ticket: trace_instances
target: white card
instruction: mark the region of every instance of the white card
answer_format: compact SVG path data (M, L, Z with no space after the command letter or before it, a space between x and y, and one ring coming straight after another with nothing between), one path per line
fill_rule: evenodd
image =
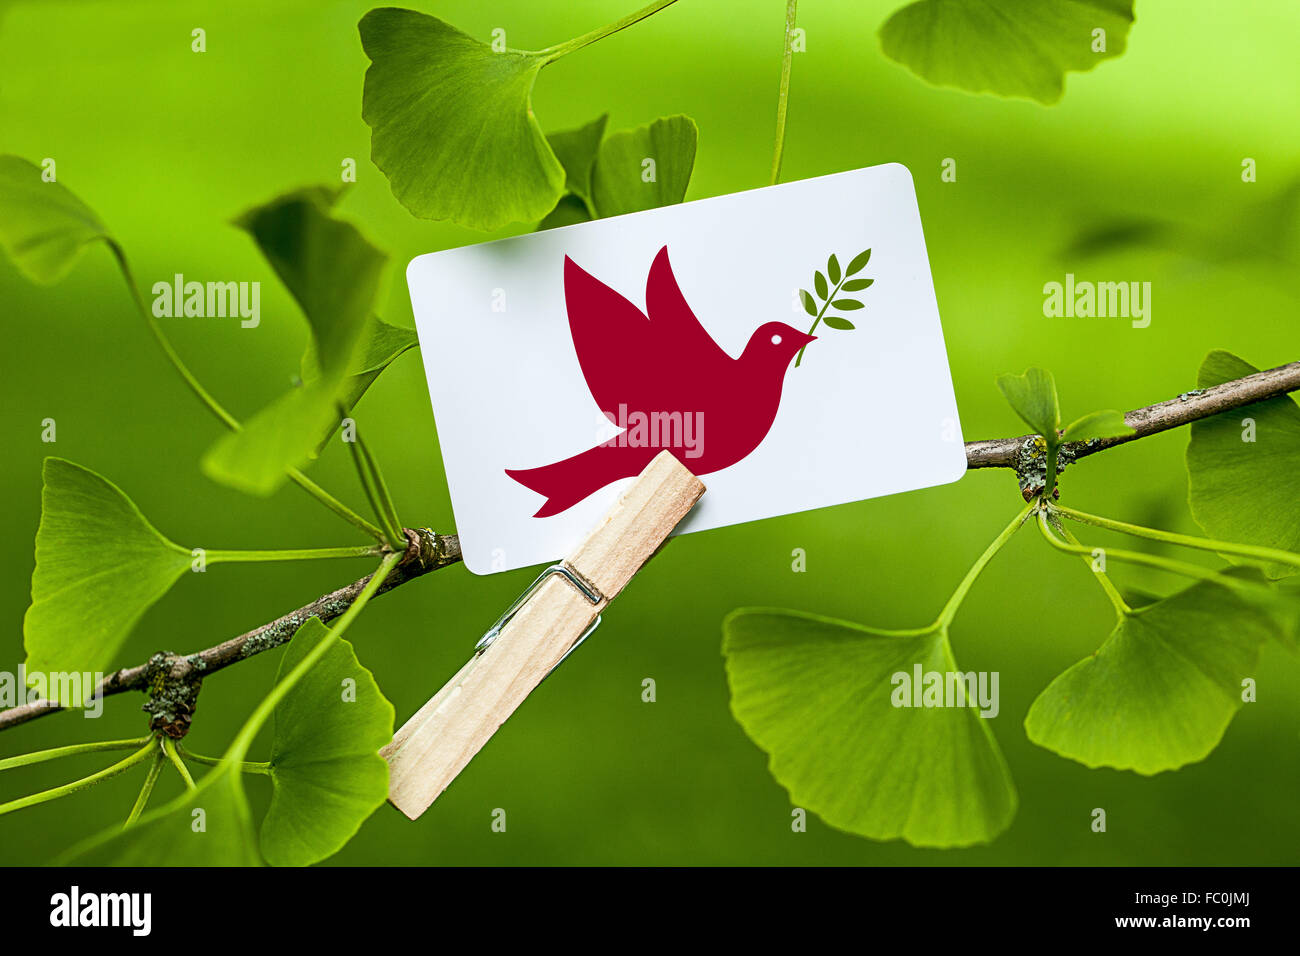
M967 462L913 183L905 166L888 164L418 256L408 266L407 276L464 562L475 574L502 571L559 559L575 547L647 460L668 447L709 489L678 532L696 531L943 484L961 478ZM821 319L807 313L799 290L807 290ZM870 248L870 258L850 277L845 271Z

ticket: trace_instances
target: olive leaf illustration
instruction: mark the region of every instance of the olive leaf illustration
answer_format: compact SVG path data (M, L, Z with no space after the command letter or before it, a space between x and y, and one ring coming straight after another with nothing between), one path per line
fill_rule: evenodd
M814 320L809 330L810 335L823 323L831 329L849 331L855 328L854 323L840 315L828 314L828 309L849 312L864 309L864 303L856 298L841 295L841 293L860 292L874 284L874 278L852 278L869 264L872 249L867 249L853 258L842 271L837 255L831 254L828 260L825 273L819 270L815 272L813 282L815 294L800 288L800 299L805 310ZM806 345L797 355L794 365L798 367L801 363Z

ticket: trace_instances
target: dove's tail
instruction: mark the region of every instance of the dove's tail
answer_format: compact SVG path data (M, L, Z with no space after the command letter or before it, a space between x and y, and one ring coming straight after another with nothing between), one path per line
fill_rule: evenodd
M547 517L565 511L614 481L638 475L662 448L609 445L601 445L564 460L548 465L530 469L506 469L507 475L524 486L542 495L547 499L533 517Z

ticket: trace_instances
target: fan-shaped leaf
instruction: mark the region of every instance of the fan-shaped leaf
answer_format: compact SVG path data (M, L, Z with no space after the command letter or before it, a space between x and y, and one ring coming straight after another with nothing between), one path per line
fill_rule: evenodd
M1099 410L1081 417L1067 426L1062 436L1062 441L1079 441L1096 438L1107 438L1134 434L1134 429L1126 424L1124 414L1116 410Z
M1300 553L1300 408L1291 397L1281 396L1193 423L1186 458L1189 480L1189 503L1193 517L1208 534L1217 538ZM1229 352L1213 350L1203 362L1197 384L1204 389L1260 371ZM1279 578L1297 572L1293 567L1275 563L1264 568L1269 577Z
M554 54L508 50L499 52L437 18L410 10L382 7L368 12L358 24L363 47L372 62L365 75L362 116L372 130L372 159L388 179L394 195L415 217L448 220L486 231L516 221L538 221L552 209L564 190L565 172L532 113L530 97L538 73Z
M3 154L0 158L0 246L25 275L37 282L50 283L58 280L70 270L86 244L97 239L109 239L107 228L93 211L61 183L43 181L41 168L17 156Z
M579 198L585 204L592 200L592 173L608 121L608 114L604 114L593 121L579 128L553 133L547 137L547 141L564 168L566 176L565 187L569 193Z
M1107 766L1150 775L1200 760L1213 751L1242 702L1242 680L1253 675L1260 644L1271 635L1272 623L1222 585L1203 582L1175 595L1127 613L1098 651L1061 673L1034 701L1025 720L1026 733L1034 743L1091 767Z
M61 865L154 867L173 866L257 866L261 864L247 800L238 770L223 765L215 768L201 780L195 790L185 792L167 804L144 815L127 830L115 825L74 847L58 861Z
M957 706L897 706L904 674L909 682L917 673L957 674L945 630L937 629L917 635L898 635L821 617L779 610L740 610L725 619L723 646L734 714L748 735L770 756L769 770L797 804L812 810L835 827L879 840L901 838L917 846L954 847L989 841L1008 827L1016 809L1015 791L1004 760L985 720L963 703L962 682L952 679Z
M1128 31L1134 19L1132 0L919 0L896 11L879 30L883 52L932 84L956 87L971 92L1030 98L1046 105L1058 101L1064 92L1064 74L1068 71L1085 71L1124 52Z
M597 216L604 218L680 203L684 198L694 166L698 136L696 124L688 116L676 115L658 119L647 125L611 134L601 145L592 174L592 198Z
M1049 440L1055 440L1060 426L1059 406L1053 377L1047 370L1037 367L1030 367L1023 375L1005 374L998 376L997 385L1009 403L1026 424Z
M263 854L272 865L310 865L335 853L353 836L364 821L388 796L388 767L378 751L392 739L394 711L369 672L358 661L351 645L341 637L288 693L275 711L275 732L271 764L274 793L261 830ZM280 666L280 677L290 672L319 641L330 639L329 629L313 617L298 630L285 653Z
M329 215L339 191L318 188L293 192L247 212L238 221L250 234L301 307L311 327L319 378L285 394L257 413L240 431L221 437L203 457L203 470L213 479L251 494L269 495L283 483L289 469L306 464L337 419L337 404L356 384L347 380L367 329L385 255L369 243L354 226Z
M41 519L36 538L36 563L32 578L32 602L23 621L28 675L63 672L107 671L122 644L145 611L165 594L191 564L191 552L162 536L118 487L96 473L64 459L50 457L44 463ZM81 700L60 700L65 705L78 706ZM50 685L50 698L57 699L56 686Z

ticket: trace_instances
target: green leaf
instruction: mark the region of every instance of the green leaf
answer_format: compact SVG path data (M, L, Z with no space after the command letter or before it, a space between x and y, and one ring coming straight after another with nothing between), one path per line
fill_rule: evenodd
M812 295L808 291L800 289L800 295L801 301L807 314L815 317L817 313L816 303Z
M970 91L1033 99L1045 105L1057 102L1063 94L1065 72L1090 70L1102 61L1124 53L1128 31L1134 19L1132 0L936 0L917 0L894 13L879 30L882 52L931 83ZM1105 52L1094 52L1095 30L1105 30Z
M862 302L858 300L846 298L837 299L831 303L832 307L845 311L853 311L862 309L864 306Z
M852 322L842 317L832 315L828 315L823 318L823 323L834 329L843 330L852 330L856 327Z
M1087 766L1134 770L1147 776L1204 759L1218 743L1242 703L1242 679L1253 676L1260 644L1270 636L1270 622L1224 586L1203 581L1173 596L1125 614L1100 649L1060 674L1033 702L1024 723L1031 741Z
M592 174L592 196L596 213L603 218L680 203L684 198L694 165L698 135L696 124L688 116L677 115L658 119L647 125L612 134L601 145Z
M1099 410L1080 417L1065 428L1062 441L1080 441L1089 439L1117 437L1134 434L1134 429L1125 423L1124 413L1116 410Z
M382 8L369 11L358 24L363 48L372 62L365 75L361 117L372 129L371 158L388 179L394 195L415 217L448 220L477 229L491 230L515 221L537 221L554 208L564 189L566 174L533 115L530 98L538 73L556 54L510 50L499 52L439 19L410 10Z
M388 766L378 751L392 740L394 711L369 672L358 662L351 644L340 638L288 693L275 711L275 733L270 766L275 791L261 829L262 851L271 865L309 865L331 856L347 843L367 818L388 798ZM315 617L307 620L292 639L281 662L278 680L288 674L319 641L330 639L330 630Z
M842 277L839 262L833 253L828 260L828 272L829 280L832 285L837 285Z
M874 283L874 279L854 279L845 282L842 287L842 291L851 292L863 290L870 287Z
M1023 375L1005 374L998 376L997 385L1010 405L1029 426L1049 441L1056 441L1060 423L1059 407L1054 380L1050 372L1039 367L1030 367Z
M44 462L41 518L36 538L32 599L23 624L28 674L108 671L117 653L141 616L191 567L191 552L165 538L149 523L133 502L115 485L94 472L61 458L49 457ZM81 700L58 700L67 706L80 706ZM57 687L49 688L49 698L57 701Z
M770 756L769 769L797 805L813 810L832 826L879 840L902 838L916 846L955 847L990 841L1009 826L1017 805L1011 777L986 720L971 706L931 707L894 706L897 673L911 679L918 664L923 672L956 673L945 628L904 635L791 611L751 609L733 612L725 621L723 646L734 714L748 735Z
M171 866L197 867L257 866L261 864L247 800L238 770L224 764L215 768L199 782L195 790L187 791L160 808L145 814L129 829L114 825L74 847L56 862L60 865L156 867Z
M1193 423L1186 458L1189 480L1189 502L1193 518L1211 537L1296 552L1300 549L1300 407L1289 396L1281 396ZM1202 363L1197 384L1204 389L1260 371L1234 355L1224 351L1212 351ZM1278 578L1297 573L1295 568L1272 563L1264 568L1269 577ZM1226 555L1229 560L1243 560Z
M0 247L24 274L36 282L51 283L61 278L72 268L85 245L97 239L110 239L108 230L95 213L61 183L42 181L42 169L29 161L13 155L0 155Z
M821 271L815 272L815 281L814 283L818 298L824 300L827 298L829 289L826 278Z
M352 409L375 381L397 357L420 344L414 330L394 325L376 316L367 325L361 341L356 346L348 372L336 391L336 399L344 408ZM301 374L305 384L311 384L320 378L320 372L313 344L309 344L301 363ZM314 454L318 454L335 430L335 424L331 415L330 422L318 439Z
M846 270L846 275L850 276L854 275L860 271L869 263L872 249L867 249L853 258L850 262Z
M592 216L586 202L578 196L571 194L567 194L559 200L554 209L538 224L538 231L566 226L591 221Z
M608 114L604 114L593 121L579 128L549 134L547 141L564 168L566 176L565 188L571 194L588 203L592 198L592 173L608 121Z
M315 360L320 372L315 381L282 395L252 417L240 431L223 436L207 451L202 462L205 473L215 480L251 494L267 496L284 483L287 471L307 463L315 452L323 434L328 434L337 420L337 404L356 385L347 380L366 332L386 256L369 243L354 226L329 215L338 191L313 189L289 193L246 213L237 222L249 232L302 309L311 327Z

